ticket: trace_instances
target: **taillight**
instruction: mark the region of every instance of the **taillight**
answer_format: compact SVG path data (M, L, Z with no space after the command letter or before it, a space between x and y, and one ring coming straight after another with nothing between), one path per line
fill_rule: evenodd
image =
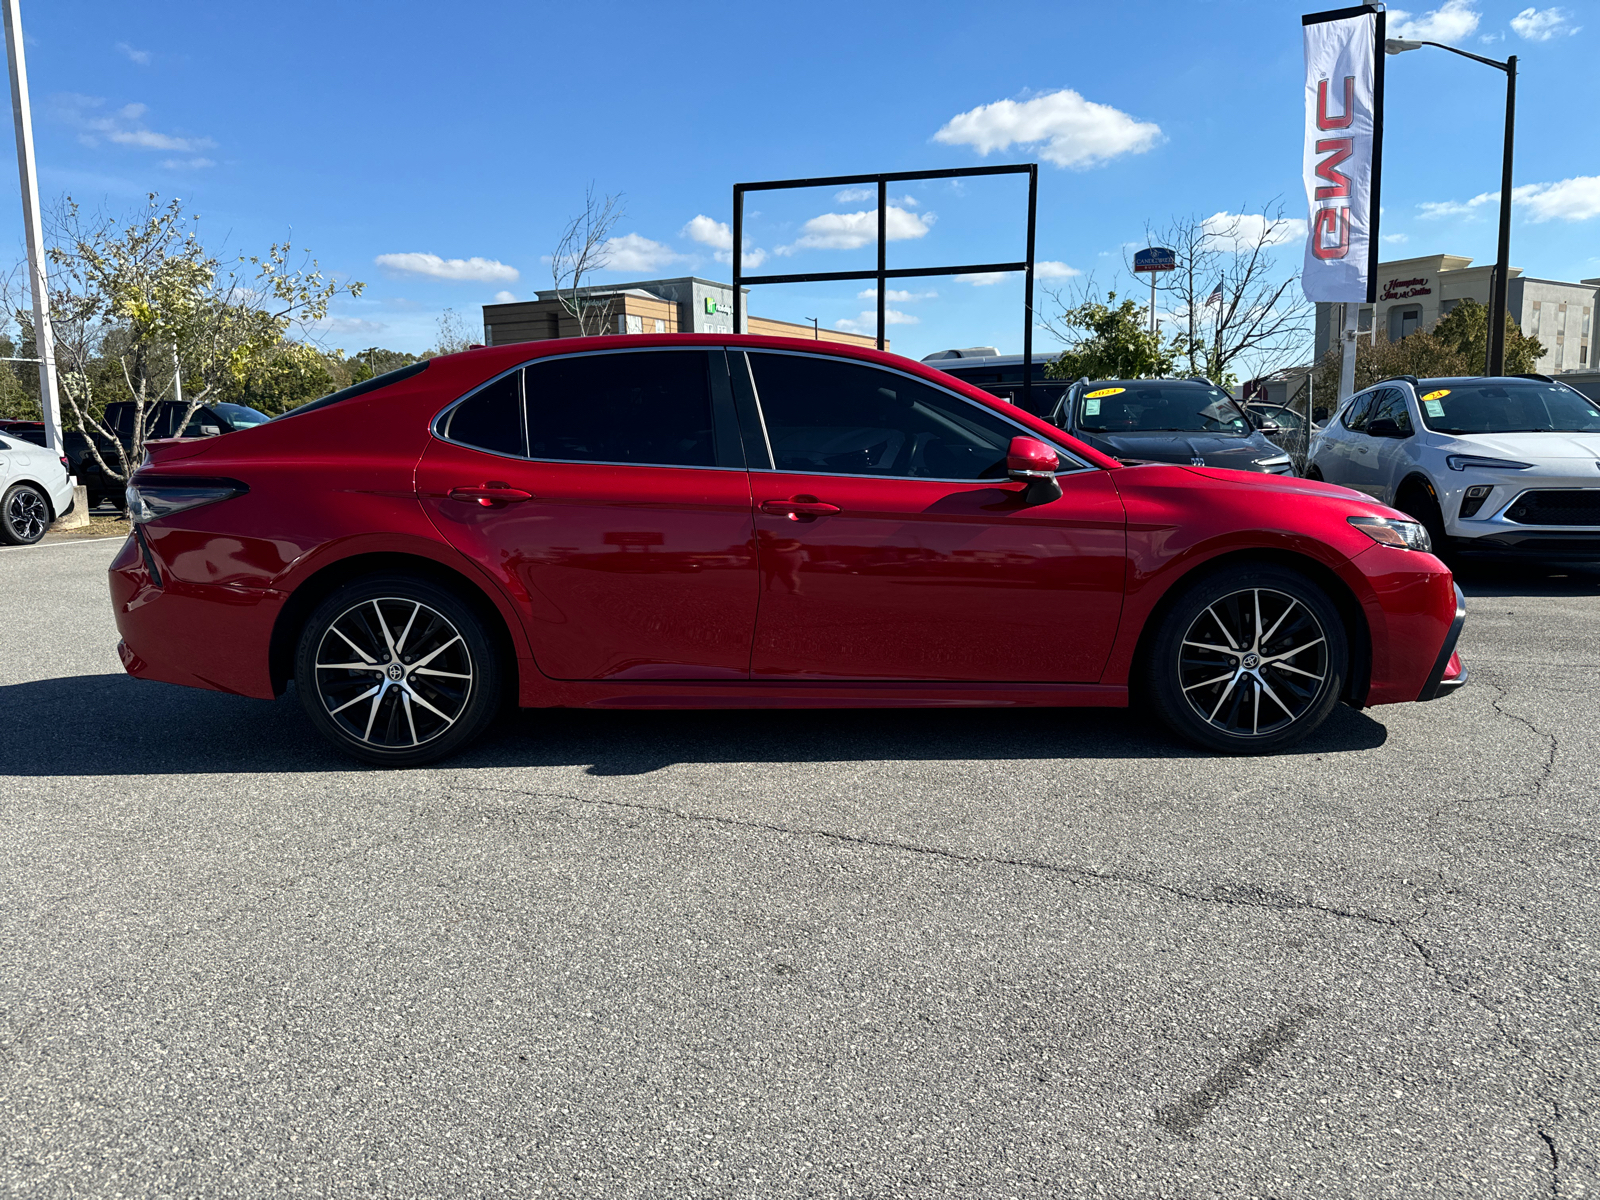
M217 478L143 477L136 476L128 485L125 492L130 518L136 524L147 523L187 510L233 498L248 493L249 487L238 480Z

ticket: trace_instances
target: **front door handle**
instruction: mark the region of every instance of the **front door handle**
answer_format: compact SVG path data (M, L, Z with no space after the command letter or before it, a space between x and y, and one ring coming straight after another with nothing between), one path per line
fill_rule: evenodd
M785 516L792 520L798 520L803 516L816 516L840 513L840 506L818 500L813 496L798 496L787 500L766 500L761 503L760 508L763 513L775 516Z
M475 502L484 507L492 507L506 503L518 503L534 499L533 494L524 490L513 488L501 483L492 481L482 485L457 486L448 492L449 499L465 502Z

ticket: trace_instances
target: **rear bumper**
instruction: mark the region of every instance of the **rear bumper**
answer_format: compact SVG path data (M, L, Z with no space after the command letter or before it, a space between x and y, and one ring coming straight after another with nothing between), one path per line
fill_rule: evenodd
M1468 672L1456 651L1456 646L1465 621L1466 609L1464 594L1457 584L1454 589L1456 600L1456 612L1434 666L1423 688L1417 697L1417 701L1428 701L1451 694L1466 683Z

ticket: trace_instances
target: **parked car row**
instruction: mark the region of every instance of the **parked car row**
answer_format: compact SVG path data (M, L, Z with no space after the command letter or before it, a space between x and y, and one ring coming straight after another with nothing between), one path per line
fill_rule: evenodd
M4 431L0 431L0 542L11 545L29 545L39 541L54 520L73 511L73 490L65 458Z
M744 335L638 335L506 345L430 359L313 402L269 422L198 441L157 443L128 488L134 531L109 568L124 666L134 676L270 699L293 685L313 725L348 754L392 767L429 761L467 746L510 697L524 707L681 708L1123 706L1140 696L1171 729L1214 751L1260 753L1287 746L1318 726L1335 706L1430 700L1460 687L1467 673L1454 649L1466 614L1460 593L1416 520L1350 490L1286 476L1226 398L1193 381L1123 381L1079 389L1066 430L930 367L864 348ZM1157 463L1130 454L1175 441L1202 465ZM1233 450L1250 474L1205 464ZM1088 441L1121 447L1128 462Z

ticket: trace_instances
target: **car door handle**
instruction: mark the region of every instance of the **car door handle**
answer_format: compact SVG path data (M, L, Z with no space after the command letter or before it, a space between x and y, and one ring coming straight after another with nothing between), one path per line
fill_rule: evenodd
M458 486L448 492L449 499L465 502L475 502L484 507L493 507L499 504L524 502L534 498L532 493L493 482L482 485Z
M760 506L763 513L776 516L786 516L792 520L797 520L802 516L815 516L839 513L841 510L839 506L817 500L813 497L798 497L788 500L771 500L763 501Z

